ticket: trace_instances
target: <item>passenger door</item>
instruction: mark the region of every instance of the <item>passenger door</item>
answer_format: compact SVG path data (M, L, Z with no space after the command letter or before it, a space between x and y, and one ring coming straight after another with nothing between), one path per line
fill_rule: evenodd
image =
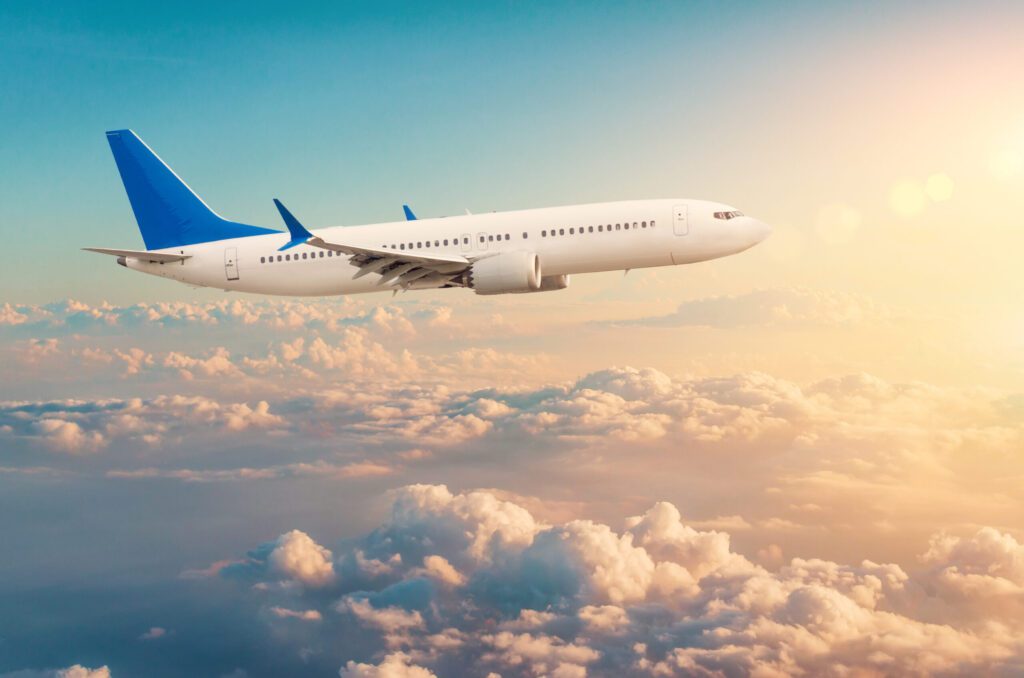
M486 250L488 248L487 239L487 234L482 232L477 234L477 245L478 249L482 250Z
M231 281L239 279L237 260L237 248L232 247L225 249L224 260L225 271L227 280Z
M687 204L681 204L674 207L673 230L675 235L680 236L684 236L688 234L688 221Z
M468 233L461 234L461 247L462 251L470 251L472 248L472 234Z

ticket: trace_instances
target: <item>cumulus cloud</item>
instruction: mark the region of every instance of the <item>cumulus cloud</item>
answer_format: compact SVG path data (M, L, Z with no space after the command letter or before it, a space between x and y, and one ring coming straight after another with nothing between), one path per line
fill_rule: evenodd
M379 664L360 663L350 661L339 671L341 678L437 678L434 673L422 667L411 664L409 656L401 652L395 652L387 655Z
M320 586L330 583L334 577L331 552L318 544L308 535L298 530L293 530L278 537L265 560L269 571L288 579L297 581L310 586Z
M97 431L86 431L78 423L57 418L44 418L34 423L33 428L46 446L53 450L74 454L85 452L94 452L105 445L106 441L103 435Z
M922 557L921 571L909 572L897 565L863 561L853 566L822 559L793 558L771 572L733 549L728 532L703 531L686 524L676 507L664 501L627 520L622 530L585 519L547 525L533 519L527 510L482 491L454 493L443 486L413 485L395 491L390 519L372 532L347 544L336 559L335 577L312 598L324 606L323 624L353 623L376 639L377 662L345 661L340 675L431 675L435 672L534 676L635 675L789 675L1013 674L1024 660L1024 617L1007 608L993 616L971 607L965 594L1020 598L1020 543L1006 533L984 528L971 537L935 536ZM979 584L962 578L976 575L992 580ZM353 566L358 562L378 564L367 569Z
M997 619L1018 620L1024 619L1024 542L1019 541L1010 534L988 527L983 527L971 535L959 537L946 533L933 535L926 553L921 557L921 561L928 569L928 586L940 592L947 605L963 614L993 621Z
M7 437L33 440L50 449L73 454L96 451L108 446L112 440L134 439L153 446L169 435L195 434L204 429L213 432L238 432L279 428L287 425L283 418L272 413L266 400L253 405L243 402L225 402L206 397L173 395L146 399L106 399L90 401L66 400L62 401L0 402L0 438Z

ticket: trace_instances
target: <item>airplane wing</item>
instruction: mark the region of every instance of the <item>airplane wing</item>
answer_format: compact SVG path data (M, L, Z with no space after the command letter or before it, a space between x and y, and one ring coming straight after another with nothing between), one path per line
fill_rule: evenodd
M102 248L95 248L87 247L82 250L89 251L114 256L138 259L144 261L165 263L183 261L192 255L174 254L133 250Z
M373 273L382 275L377 285L391 285L397 288L425 288L464 285L458 277L470 268L471 260L459 255L416 253L341 243L329 242L307 230L276 198L275 203L290 232L292 240L279 249L283 250L302 244L330 250L347 255L351 263L359 267L354 279Z

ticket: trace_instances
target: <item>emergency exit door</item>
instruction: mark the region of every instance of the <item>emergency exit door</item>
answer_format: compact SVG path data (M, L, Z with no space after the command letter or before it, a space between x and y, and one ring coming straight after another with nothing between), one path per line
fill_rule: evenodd
M237 260L237 248L231 247L233 248L226 248L224 258L225 271L227 280L231 281L239 279Z
M674 234L678 236L684 236L688 234L688 224L687 205L682 204L674 207L674 213L673 226Z

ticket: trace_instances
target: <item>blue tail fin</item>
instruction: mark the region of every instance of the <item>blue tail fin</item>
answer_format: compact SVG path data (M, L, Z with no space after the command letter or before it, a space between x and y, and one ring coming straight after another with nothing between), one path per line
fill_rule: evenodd
M274 230L227 221L215 213L131 130L107 131L107 137L145 244L148 250L169 248L240 237L279 232Z

